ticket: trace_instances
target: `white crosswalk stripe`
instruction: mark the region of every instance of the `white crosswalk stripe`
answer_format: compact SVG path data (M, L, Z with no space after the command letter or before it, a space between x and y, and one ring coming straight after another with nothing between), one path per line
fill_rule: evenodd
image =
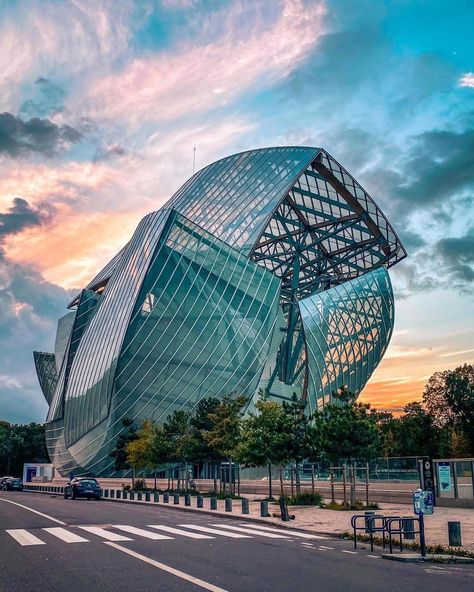
M325 540L328 538L323 536L310 534L289 529L283 528L276 528L264 526L258 524L250 523L246 523L244 528L248 528L260 530L284 534L306 539L314 539Z
M46 544L34 535L30 533L24 529L11 529L5 531L22 546L42 545Z
M86 526L80 526L79 528L109 541L118 542L129 541L134 540L130 538L113 532L108 531L104 528L100 527Z
M146 538L154 540L170 540L174 537L171 537L142 529L133 526L123 525L111 525L111 527L117 529Z
M228 532L198 525L188 524L179 524L178 526L185 528L188 528L212 534L216 534L227 537L232 538L252 538L251 536L240 534L233 532Z
M280 539L289 538L288 536L266 532L257 531L257 530L253 531L252 529L233 526L229 525L219 524L213 524L210 526L216 526L220 528L230 529L230 530L267 538L276 538Z
M61 527L52 527L50 528L41 529L67 543L90 542L86 539Z
M211 536L187 531L180 529L168 526L162 525L147 525L148 528L152 528L173 534L175 534L190 538L197 539L211 539L216 538Z

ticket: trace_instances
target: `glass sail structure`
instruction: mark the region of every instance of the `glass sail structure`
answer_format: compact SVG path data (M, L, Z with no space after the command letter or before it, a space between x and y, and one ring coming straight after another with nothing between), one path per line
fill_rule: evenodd
M50 407L47 422L47 444L53 462L60 472L85 471L100 475L114 474L110 454L122 429L122 419L163 421L174 409L192 410L203 397L245 394L250 404L261 388L278 401L288 399L295 393L306 401L308 413L333 400L333 393L343 385L358 395L381 359L390 339L395 312L388 270L407 254L383 212L354 178L323 149L308 147L273 147L236 154L213 163L192 176L161 209L144 217L130 241L84 288L70 304L70 312L59 321L54 354L34 353L40 384Z

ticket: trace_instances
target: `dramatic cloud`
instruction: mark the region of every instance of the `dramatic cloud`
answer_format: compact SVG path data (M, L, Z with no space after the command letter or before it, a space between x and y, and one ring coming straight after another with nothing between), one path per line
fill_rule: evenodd
M439 256L453 284L463 289L468 289L466 288L474 283L474 227L471 227L465 235L460 237L444 238L438 241L435 245L435 251Z
M183 44L178 54L163 53L147 58L137 58L128 63L122 71L96 80L83 100L91 116L104 119L125 118L135 124L139 122L172 120L180 116L208 111L223 106L258 83L262 88L288 75L308 54L314 47L323 31L324 4L320 2L305 3L301 0L284 0L276 21L269 26L266 21L271 12L255 5L235 4L232 10L222 11L219 16L209 20L215 27L219 35L217 40L210 41L202 40L200 44ZM203 38L213 27L209 23L200 34ZM246 29L241 28L243 16L247 16Z
M44 212L31 208L27 201L21 198L15 198L13 204L6 212L2 213L0 211L0 246L6 236L16 234L29 227L41 224L45 221L46 217Z
M51 155L60 149L72 143L76 143L80 141L82 137L78 131L67 125L57 125L48 119L33 118L28 121L24 121L20 118L8 113L0 114L0 154L6 154L10 156L15 157L24 153L36 152Z

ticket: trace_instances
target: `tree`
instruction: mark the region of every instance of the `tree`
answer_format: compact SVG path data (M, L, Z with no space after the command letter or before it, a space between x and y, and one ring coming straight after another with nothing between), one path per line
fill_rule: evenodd
M154 468L152 453L153 449L154 433L154 424L149 420L144 420L144 421L136 434L136 438L129 440L125 446L126 458L127 464L131 466L135 473L140 470L152 467Z
M114 466L116 471L132 469L132 467L128 461L127 447L130 442L138 438L137 429L132 419L128 418L124 418L122 421L122 425L123 429L116 442L115 448L112 451L109 456L115 459ZM134 482L135 473L133 469L132 476L132 484Z
M377 415L371 413L370 405L358 403L351 405L327 404L314 419L319 422L321 448L322 452L333 464L340 459L360 459L369 460L380 455L382 448L381 434L377 424Z
M11 424L5 421L0 421L0 474L22 475L24 462L49 462L45 439L45 428L43 424L32 423L28 424Z
M301 492L301 487L298 466L311 452L309 437L309 418L305 413L306 401L299 399L294 392L291 401L284 401L282 405L285 418L284 424L282 427L282 436L284 436L284 445L285 457L296 466L296 489L298 496Z
M232 468L232 460L236 453L237 447L240 441L241 433L241 417L242 411L247 403L246 397L240 395L236 397L226 396L222 399L214 411L208 414L210 421L210 429L203 431L203 438L212 451L213 456L222 460L227 459L229 463L229 473L231 476Z
M180 489L181 475L182 466L187 460L190 453L190 442L191 438L190 419L190 415L187 411L181 410L177 410L168 416L163 426L163 436L168 441L169 447L169 460L178 464L178 489Z
M252 414L242 422L242 437L236 451L236 457L239 462L249 467L268 466L268 496L272 500L272 465L286 462L285 437L285 414L280 403L261 398L256 403L257 414Z
M428 381L423 394L423 405L433 418L433 422L436 427L446 432L440 435L442 441L447 441L451 454L458 454L454 451L462 452L468 456L474 454L474 365L465 364L452 371L448 370L434 373Z
M188 448L189 460L196 463L205 462L210 463L213 467L214 491L217 491L217 465L221 458L205 439L204 434L212 429L213 425L213 421L210 416L215 413L220 403L219 399L215 397L207 397L199 401L189 422L191 431L188 443Z

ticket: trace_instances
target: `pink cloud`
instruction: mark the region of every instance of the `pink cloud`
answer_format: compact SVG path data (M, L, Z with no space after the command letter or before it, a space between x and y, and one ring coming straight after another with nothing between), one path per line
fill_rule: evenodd
M177 54L164 53L130 61L120 73L106 76L95 80L83 99L86 112L91 116L101 118L124 118L132 122L172 120L187 114L204 112L226 104L258 83L260 88L288 75L309 53L316 45L323 31L323 20L326 11L323 2L313 2L305 5L301 0L285 0L276 20L269 29L257 15L247 14L248 19L254 17L250 32L243 38L241 22L243 9L241 4L236 4L231 11L222 16L222 30L218 40L199 44L185 43Z

